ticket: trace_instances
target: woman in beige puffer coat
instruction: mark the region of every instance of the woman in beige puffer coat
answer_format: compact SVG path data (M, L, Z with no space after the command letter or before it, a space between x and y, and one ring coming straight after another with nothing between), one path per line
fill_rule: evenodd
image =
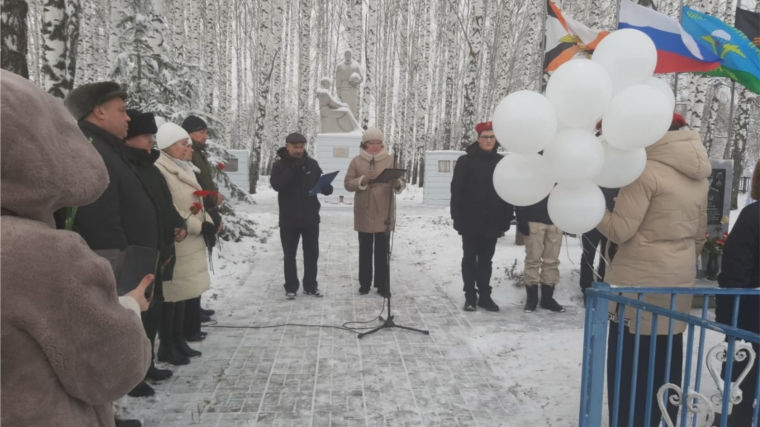
M167 181L176 209L187 222L187 236L185 240L176 244L176 260L172 280L164 282L164 290L165 304L163 325L164 331L158 353L159 360L178 365L190 363L186 358L200 356L201 352L190 348L185 340L183 327L185 314L185 301L198 297L210 287L210 279L208 261L207 241L215 235L217 230L203 206L203 198L193 193L202 189L198 182L191 162L193 150L191 146L190 137L184 129L173 123L166 123L158 129L156 141L161 153L156 165ZM191 212L191 206L197 202L197 213ZM198 319L198 329L200 329L200 320Z
M698 132L689 130L678 130L686 126L683 117L676 114L670 131L659 141L646 149L647 163L644 172L636 181L620 190L613 212L607 211L597 229L609 239L607 252L612 258L604 280L613 285L629 287L691 287L695 284L697 255L701 252L706 239L708 180L712 170L709 159ZM629 410L635 413L633 424L637 426L658 426L661 414L656 401L657 390L666 382L680 384L682 371L684 322L674 322L673 350L671 359L667 360L668 338L668 319L660 316L655 336L651 336L652 318L651 313L642 312L641 334L635 408L629 408L630 390L633 379L636 309L627 308L624 319L630 326L624 330L620 399L619 425L628 422ZM611 397L614 390L615 366L617 357L618 323L612 320L608 340L608 391ZM649 347L656 344L654 369L655 373L651 420L644 420L646 402ZM642 301L669 309L671 301L670 295L643 295ZM684 295L678 297L675 306L678 311L688 313L691 306L691 298ZM669 404L668 409L671 418L675 423L678 407ZM671 363L670 379L665 381L665 365ZM617 314L617 304L612 303L609 308L614 319ZM626 294L628 298L637 299L636 294ZM609 399L610 415L614 401ZM617 245L617 250L609 252L612 245Z
M389 209L391 214L390 232L395 230L395 206L393 193L398 194L402 192L406 185L404 178L391 182L378 183L374 181L385 169L395 168L395 160L388 152L385 146L383 133L378 128L369 128L362 136L360 155L354 158L349 166L344 183L346 190L356 193L354 201L354 228L359 234L359 270L360 294L364 295L369 292L373 277L373 251L374 253L374 282L379 294L389 297L389 271L387 256L389 240L385 233Z

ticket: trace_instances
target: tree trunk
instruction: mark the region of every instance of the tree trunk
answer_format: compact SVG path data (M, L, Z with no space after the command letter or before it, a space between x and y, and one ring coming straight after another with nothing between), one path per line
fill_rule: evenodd
M299 115L297 128L299 132L304 133L309 125L308 118L312 112L313 106L310 102L311 96L310 86L311 68L311 24L312 0L300 0L299 4L300 20L299 53L299 92L298 107Z
M737 117L733 139L733 149L731 155L734 167L734 173L732 183L732 188L731 201L732 209L738 209L738 201L739 185L742 174L744 170L744 165L748 144L748 139L750 116L752 105L751 101L753 97L749 90L743 87L739 91L739 99L737 109Z
M365 63L366 77L363 83L364 87L363 92L361 115L361 120L362 128L365 129L369 128L372 89L373 83L376 77L374 76L376 63L377 16L376 4L371 1L367 3L368 9L367 18L368 18L366 43Z
M469 53L468 56L467 75L464 90L464 102L462 116L462 132L459 145L461 149L466 148L471 141L472 134L475 123L475 100L477 97L477 89L478 67L480 59L482 45L483 13L483 0L473 0L471 8L471 18L467 48Z
M28 5L25 0L3 0L0 25L2 26L0 61L0 68L10 71L25 78L29 79L29 70L27 62L27 55L28 51L27 42L27 23Z
M79 16L81 8L78 0L45 0L43 12L43 25L42 29L43 39L42 55L43 61L42 69L43 87L52 95L63 99L73 87L76 69L76 53L79 35Z

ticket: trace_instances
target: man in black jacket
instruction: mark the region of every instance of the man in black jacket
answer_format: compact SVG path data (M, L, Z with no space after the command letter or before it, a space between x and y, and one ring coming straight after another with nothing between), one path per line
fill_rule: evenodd
M126 112L125 100L127 95L116 82L100 82L80 86L69 93L63 103L78 122L80 128L102 157L109 174L109 183L104 193L92 204L78 208L74 222L74 226L92 250L111 249L125 249L129 244L159 249L161 240L159 211L150 194L123 153L124 139L128 133L129 117ZM116 420L116 427L139 427L141 423L135 420ZM135 389L131 392L141 394L142 390Z
M524 272L524 278L526 285L527 298L524 308L524 312L534 312L539 302L538 295L539 283L541 288L541 296L540 303L541 307L555 312L564 312L565 310L553 297L554 288L559 280L559 255L561 247L563 232L552 222L548 212L548 196L541 201L531 206L515 208L518 224L518 231L525 236L525 242L526 254Z
M319 211L321 206L316 195L311 197L309 193L321 177L322 171L316 160L309 157L305 151L306 138L297 132L287 136L285 147L279 149L277 153L280 158L273 165L269 182L278 193L280 235L283 248L286 298L294 299L299 288L299 283L295 259L299 241L303 237L304 270L303 283L303 294L318 297L322 296L317 284L317 265L319 254L319 226L320 220ZM325 195L332 194L333 186L326 186L321 192Z
M490 281L492 270L492 260L498 238L503 236L510 228L511 221L514 217L513 206L501 199L496 192L493 185L493 173L496 166L503 156L497 153L498 143L495 138L491 121L477 124L478 140L467 148L467 154L457 160L451 185L451 194L450 209L454 227L462 237L463 245L462 276L464 284L465 300L464 311L476 311L476 305L490 311L498 311L499 307L492 299Z

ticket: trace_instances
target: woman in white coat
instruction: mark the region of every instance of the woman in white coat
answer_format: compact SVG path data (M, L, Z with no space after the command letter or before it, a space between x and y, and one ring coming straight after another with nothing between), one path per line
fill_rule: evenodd
M176 244L176 259L172 280L164 283L165 308L162 328L164 332L158 351L158 359L175 365L190 363L187 358L200 356L202 352L192 349L185 340L183 330L185 307L185 301L198 297L210 287L207 242L212 242L216 232L212 219L205 211L202 197L193 193L202 189L196 178L193 164L191 162L193 151L189 134L179 126L173 123L165 123L160 127L156 136L156 142L161 154L155 164L164 176L171 192L176 209L186 220L187 236L185 240Z

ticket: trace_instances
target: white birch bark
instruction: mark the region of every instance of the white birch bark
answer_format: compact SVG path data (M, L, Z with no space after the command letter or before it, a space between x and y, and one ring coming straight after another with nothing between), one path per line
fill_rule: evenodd
M45 0L43 10L42 41L42 84L46 91L52 95L63 99L73 87L76 69L76 51L79 33L78 31L80 6L78 0Z
M480 59L482 46L482 34L484 15L483 0L473 0L471 7L470 27L467 42L468 59L467 60L467 73L464 94L462 117L462 131L459 144L462 149L469 145L472 139L473 128L475 124L475 101L477 97L477 87L478 67Z
M302 133L306 132L308 119L313 107L310 103L311 51L311 28L312 0L299 0L299 51L298 62L299 76L298 80L299 84L298 90L299 94L298 101L298 119L297 130Z
M377 15L376 4L371 1L367 3L367 16L366 41L365 66L366 76L363 85L363 90L361 114L361 124L364 129L369 127L372 90L374 89L376 60L376 46L378 25L377 24Z
M1 49L0 56L0 64L2 68L10 71L28 79L29 77L29 68L27 62L28 45L27 26L27 16L29 7L25 0L4 0L1 15L2 34L0 36Z
M454 135L452 131L452 125L454 121L454 104L455 74L458 61L458 57L456 47L456 33L460 27L457 16L457 11L454 4L446 5L447 13L445 39L445 44L447 53L446 58L446 65L447 69L445 87L444 126L443 137L445 144L445 150L451 150L454 146Z
M115 63L119 54L121 53L120 41L121 35L121 29L119 28L119 24L125 15L127 7L127 3L126 0L112 0L110 4L109 25L108 54L108 60L109 66Z
M431 35L430 2L420 2L415 15L418 21L416 27L418 34L417 40L416 59L417 64L416 69L417 78L416 91L416 95L417 101L415 115L416 119L415 128L415 142L417 146L417 150L424 153L427 146L428 134L428 129L426 128L428 113L428 95L430 80L429 60L430 54L430 37Z
M707 90L710 78L708 76L692 75L690 81L689 92L691 95L690 112L687 118L687 122L692 129L697 130L701 130ZM706 11L711 10L714 0L701 0L699 6L699 10Z

